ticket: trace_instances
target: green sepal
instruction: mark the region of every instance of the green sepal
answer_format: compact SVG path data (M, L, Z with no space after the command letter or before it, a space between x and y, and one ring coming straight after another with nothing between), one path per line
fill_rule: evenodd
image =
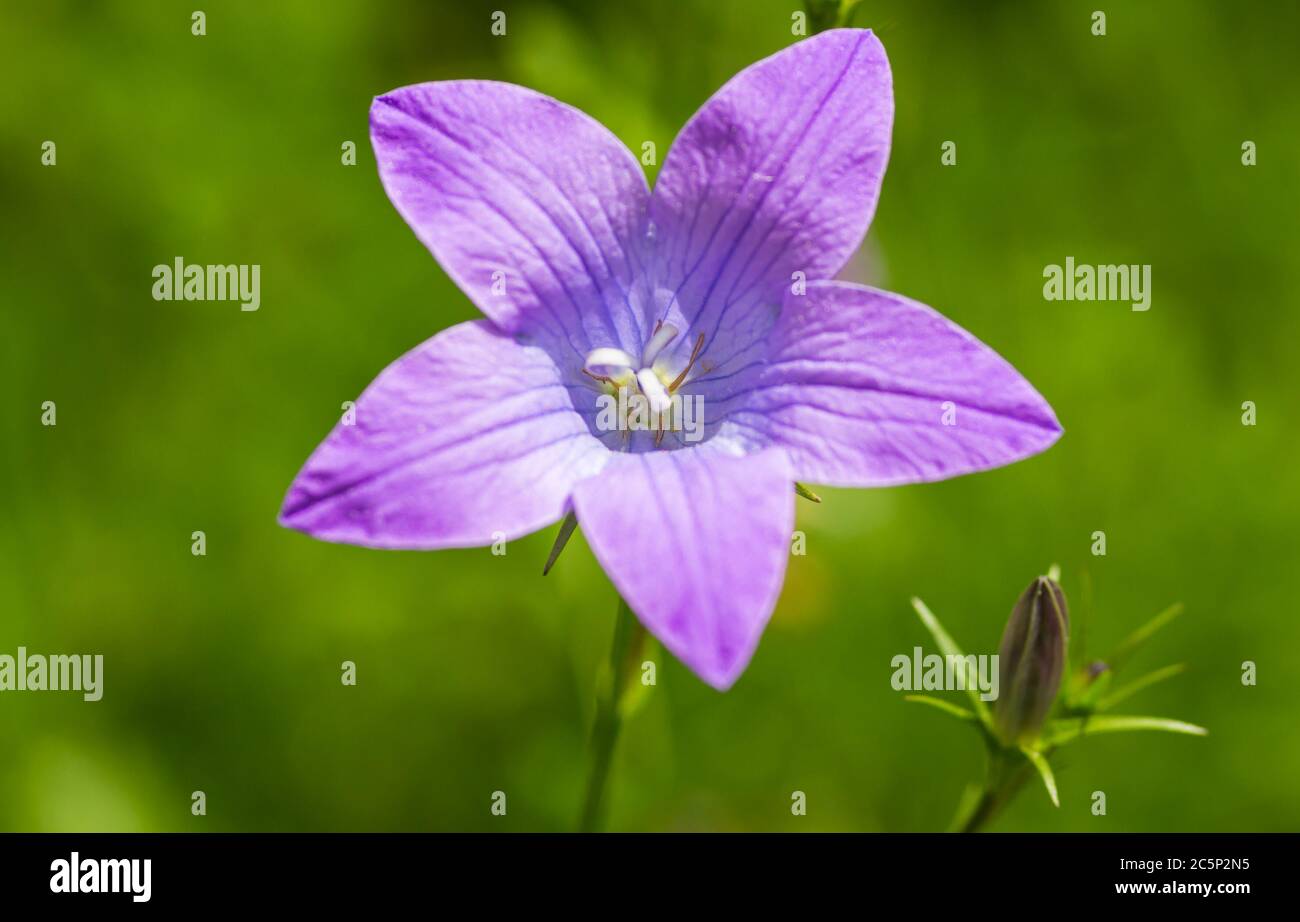
M1057 788L1054 776L1046 756L1037 750L1027 747L1021 747L1020 751L1036 769L1054 805L1059 808L1060 804Z
M544 577L549 573L577 527L578 523L574 512L570 510L562 522L542 572Z
M1083 736L1104 733L1150 730L1200 736L1208 735L1208 729L1196 725L1171 719L1147 716L1094 715L1084 717L1055 720L1049 722L1041 738L1041 745L1046 748L1063 745Z
M797 495L812 502L820 504L822 501L819 495L814 492L805 485L798 482L794 482L794 489Z
M976 677L969 677L964 670L964 654L934 615L918 597L911 600L914 609L924 625L930 632L943 654L959 658L963 664L963 685L972 705L973 710L979 721L989 733L993 732L989 709L980 696Z
M1096 710L1107 710L1122 701L1142 690L1177 675L1181 674L1186 668L1185 664L1174 664L1150 672L1116 689L1111 693L1100 698L1096 706Z
M1104 660L1110 670L1117 670L1139 648L1156 633L1183 613L1184 607L1181 602L1173 604L1156 615L1127 636Z
M932 696L920 695L907 695L903 697L905 701L925 704L964 721L978 722L977 716L971 711L949 702Z

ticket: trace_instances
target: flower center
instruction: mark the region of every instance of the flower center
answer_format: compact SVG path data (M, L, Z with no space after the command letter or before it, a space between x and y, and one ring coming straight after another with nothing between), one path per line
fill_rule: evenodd
M671 410L674 394L687 380L698 359L704 344L704 335L700 334L693 347L687 365L674 377L662 364L657 368L655 364L664 349L678 337L679 331L674 325L658 321L638 360L621 349L610 347L596 348L587 355L582 372L593 380L606 387L615 395L625 388L633 387L647 402L655 417L662 420ZM661 424L656 431L656 446L662 441L664 429Z

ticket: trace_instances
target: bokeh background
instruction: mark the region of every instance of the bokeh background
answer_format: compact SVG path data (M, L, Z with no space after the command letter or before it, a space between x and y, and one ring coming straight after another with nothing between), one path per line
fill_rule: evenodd
M0 830L559 830L573 827L584 779L595 677L612 633L615 593L579 539L545 580L538 574L554 531L511 544L504 558L479 550L397 554L323 544L275 525L288 482L351 399L394 357L475 312L399 218L380 188L366 131L370 98L399 85L444 78L492 78L527 84L591 112L634 149L654 139L662 157L684 119L736 70L791 43L792 0L672 2L7 2L0 13L0 301L3 305L0 526L0 652L95 652L106 656L104 700L55 693L0 694ZM658 684L626 731L615 768L609 826L629 830L927 830L945 827L963 786L983 771L975 735L890 689L891 657L929 643L907 600L921 595L970 651L993 651L1015 596L1054 560L1097 654L1173 600L1188 608L1132 666L1188 662L1188 671L1124 708L1208 725L1207 739L1152 734L1099 737L1066 750L1058 768L1063 807L1027 788L995 830L1275 830L1300 828L1297 408L1300 268L1300 76L1294 58L1300 15L1292 4L1107 2L1107 36L1090 34L1092 3L863 2L855 24L875 28L892 58L898 104L893 152L876 219L854 273L935 306L1008 357L1055 406L1067 433L1049 453L1013 467L944 483L878 491L824 491L823 505L798 504L808 555L791 559L784 596L749 670L729 694L717 694L661 652ZM151 267L180 255L188 261L262 265L262 308L151 300ZM1042 300L1042 268L1070 255L1080 262L1153 264L1153 307ZM507 11L508 35L490 35L491 10ZM507 791L508 815L490 816L490 793ZM43 400L57 401L57 427L39 425ZM791 816L791 791L807 792L808 816ZM357 662L359 685L340 684L341 661ZM42 141L57 141L57 167L40 165ZM208 816L190 815L193 790L207 792ZM958 143L958 165L940 166L943 141ZM1258 663L1258 686L1241 685L1242 661ZM1108 793L1108 816L1090 815L1094 790ZM207 36L190 35L194 8L207 12ZM1258 166L1240 164L1242 141L1258 144ZM190 533L207 532L207 556L192 557ZM1091 556L1091 533L1107 532L1108 555ZM345 140L357 142L358 165L340 165ZM1244 400L1257 403L1258 426L1241 425Z

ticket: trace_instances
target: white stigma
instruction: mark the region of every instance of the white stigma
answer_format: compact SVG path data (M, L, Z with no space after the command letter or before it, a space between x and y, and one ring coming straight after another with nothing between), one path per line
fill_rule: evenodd
M584 370L594 376L616 376L620 377L632 373L636 363L634 358L623 350L611 347L603 347L592 350L587 356L584 365Z
M674 325L666 323L660 323L643 350L641 361L641 368L645 369L653 366L655 360L666 346L677 336L679 331Z

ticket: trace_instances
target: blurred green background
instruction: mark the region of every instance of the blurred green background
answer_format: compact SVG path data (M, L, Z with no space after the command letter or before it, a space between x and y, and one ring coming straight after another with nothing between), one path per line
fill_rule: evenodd
M583 783L594 682L612 631L615 593L579 540L546 580L538 574L554 530L491 552L394 553L325 545L274 523L288 482L352 397L397 355L475 312L399 218L380 188L366 131L370 98L405 83L474 76L524 83L585 109L635 149L654 139L662 157L683 120L735 71L791 42L792 0L700 2L190 2L5 4L0 15L0 290L3 294L0 537L0 651L103 653L104 700L54 693L0 695L0 830L558 830L574 825ZM624 734L612 784L612 829L923 830L942 828L983 757L974 734L892 691L890 658L930 644L907 601L921 595L970 652L993 652L1012 603L1029 580L1057 560L1078 621L1085 577L1092 585L1089 649L1100 652L1171 601L1188 607L1133 666L1188 662L1190 671L1123 708L1208 725L1209 738L1130 734L1095 738L1066 750L1058 768L1062 809L1028 788L994 830L1272 830L1300 828L1296 572L1299 559L1295 344L1300 337L1300 77L1294 56L1300 13L1290 4L1109 2L1106 37L1090 34L1092 3L864 2L854 22L876 29L892 60L897 101L894 147L876 219L855 273L935 306L1009 358L1055 406L1067 434L1048 454L1009 468L939 484L878 491L824 491L824 505L798 507L808 555L792 558L782 601L748 671L730 693L718 695L661 652L658 684ZM152 266L174 260L262 265L262 308L151 300ZM1042 267L1069 257L1085 263L1152 263L1153 307L1042 300ZM507 11L507 36L489 34L491 10ZM357 662L359 685L341 686L341 661ZM807 792L808 816L791 816L791 791ZM39 425L44 400L57 401L57 427ZM507 791L508 816L490 815L489 796ZM1108 556L1090 555L1092 531L1107 532ZM1242 687L1242 661L1258 663L1259 685ZM40 165L42 141L57 142L57 167ZM190 815L193 790L207 792L208 816ZM190 533L207 532L207 557L192 557ZM958 143L958 165L940 166L943 141ZM1240 164L1242 141L1258 144L1258 166ZM1107 792L1108 816L1090 815L1094 790ZM206 11L207 36L190 35L194 8ZM1244 400L1258 405L1258 426L1240 424ZM340 165L345 140L357 142L358 165Z

